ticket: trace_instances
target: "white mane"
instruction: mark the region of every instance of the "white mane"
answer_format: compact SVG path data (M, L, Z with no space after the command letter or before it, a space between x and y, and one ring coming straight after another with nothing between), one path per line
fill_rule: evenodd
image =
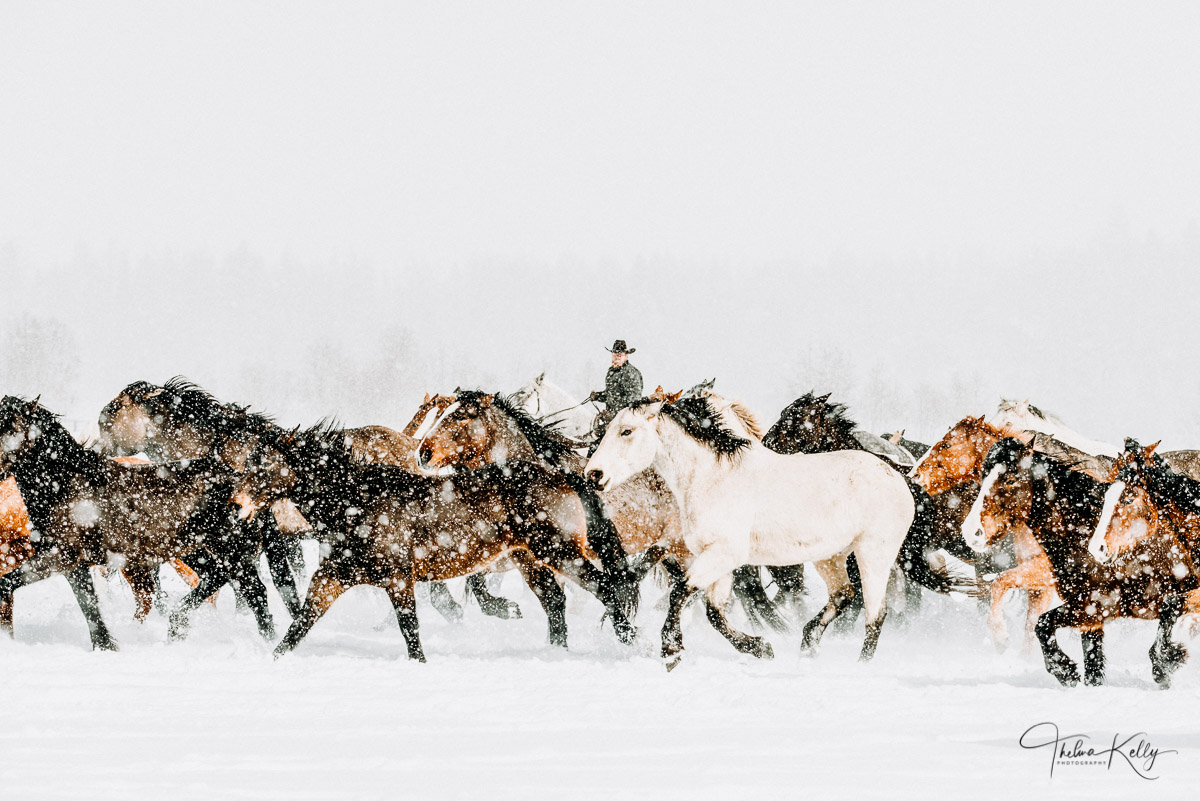
M1121 450L1113 445L1100 441L1089 439L1071 428L1057 416L1032 405L1028 400L1018 400L1002 399L996 412L986 417L986 422L1000 428L1010 428L1047 434L1072 447L1092 455L1118 456Z

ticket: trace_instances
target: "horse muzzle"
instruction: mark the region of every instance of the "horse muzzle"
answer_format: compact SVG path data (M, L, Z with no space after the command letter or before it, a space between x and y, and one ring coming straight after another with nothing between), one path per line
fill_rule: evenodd
M588 471L586 476L590 484L596 489L600 491L605 491L610 483L609 478L605 475L603 471L598 469L593 469Z

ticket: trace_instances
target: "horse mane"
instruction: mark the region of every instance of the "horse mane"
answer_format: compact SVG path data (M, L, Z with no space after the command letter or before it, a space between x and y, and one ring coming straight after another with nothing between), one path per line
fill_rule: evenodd
M829 401L830 393L818 397L814 391L809 391L791 403L781 412L780 417L763 438L764 444L773 449L789 444L800 452L814 453L832 449L861 449L861 445L852 435L858 424L847 416L848 408L843 404ZM780 442L781 438L789 438L791 443ZM814 417L820 424L814 424Z
M719 459L731 459L750 447L750 440L743 438L724 426L720 414L715 410L707 397L681 398L673 404L662 404L661 412L682 428L684 432L713 451ZM633 405L634 410L650 403L646 398Z
M1147 479L1148 488L1157 496L1173 504L1184 514L1194 514L1200 511L1200 482L1175 471L1156 453L1152 453L1148 460L1141 454L1135 456Z
M39 404L33 411L29 411L32 401L22 396L10 395L0 400L0 415L19 415L28 418L30 424L36 425L41 433L37 450L38 460L50 473L60 476L66 472L82 475L92 480L98 480L102 458L98 453L88 450L76 440L61 422L61 415L54 413Z
M223 404L210 393L182 376L177 374L162 385L163 393L155 398L161 401L170 396L169 404L171 413L179 415L194 425L205 427L217 433L230 436L241 433L249 433L261 436L276 430L278 426L269 415L250 411L248 406L233 404Z
M480 390L460 390L456 396L460 403L477 404L485 397L492 397L492 403L511 419L536 453L557 469L569 469L571 460L575 455L570 442L557 431L557 424L545 424L540 422L519 405L512 396L498 393L486 393Z
M728 408L751 435L760 441L764 435L761 422L756 414L747 407L739 400L726 398L717 394L710 389L701 391L701 397L712 397L721 399L728 404Z

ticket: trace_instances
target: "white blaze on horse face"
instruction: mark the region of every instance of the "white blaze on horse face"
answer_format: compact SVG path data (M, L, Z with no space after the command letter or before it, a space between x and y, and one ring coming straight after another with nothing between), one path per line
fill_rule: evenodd
M629 409L624 409L611 421L597 449L585 467L585 476L591 476L595 470L601 475L598 484L602 491L611 489L651 466L657 453L659 443L653 420L657 418Z
M1003 464L997 464L985 478L977 497L962 525L962 535L964 540L972 550L981 553L986 552L988 548L982 525L982 514L983 504L996 482L1006 469Z
M1106 539L1116 508L1126 487L1125 482L1118 480L1111 485L1105 493L1102 513L1096 528L1088 544L1088 551L1098 563L1107 563L1112 557L1112 553L1108 550Z
M441 416L439 412L441 408L435 405L427 411L420 424L414 433L413 438L418 442L426 436L429 430Z

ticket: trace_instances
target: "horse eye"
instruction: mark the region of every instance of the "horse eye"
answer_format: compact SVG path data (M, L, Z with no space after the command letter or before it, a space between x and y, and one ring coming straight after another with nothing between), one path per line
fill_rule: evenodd
M632 433L632 429L625 429L620 432L620 436L625 437L630 436Z

